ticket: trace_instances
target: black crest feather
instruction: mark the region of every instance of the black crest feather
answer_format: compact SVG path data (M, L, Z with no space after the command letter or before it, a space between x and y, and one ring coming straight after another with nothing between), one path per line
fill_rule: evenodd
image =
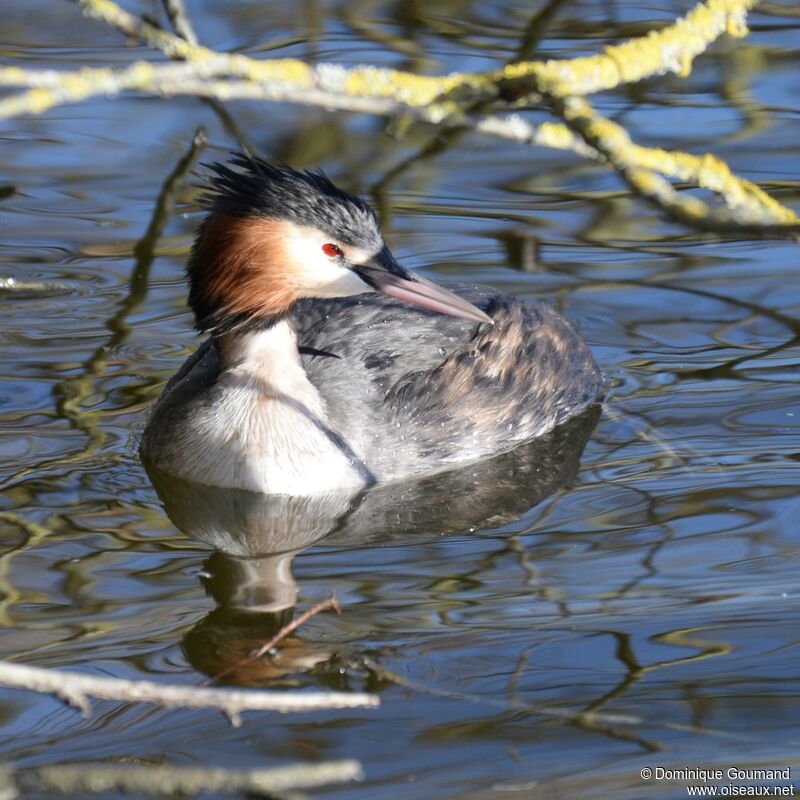
M254 156L236 153L229 164L218 163L205 165L211 173L202 201L213 212L236 217L256 215L269 218L287 219L299 224L319 228L339 240L352 245L378 251L382 240L377 219L372 209L361 199L339 188L321 171L296 170L284 164L272 163Z

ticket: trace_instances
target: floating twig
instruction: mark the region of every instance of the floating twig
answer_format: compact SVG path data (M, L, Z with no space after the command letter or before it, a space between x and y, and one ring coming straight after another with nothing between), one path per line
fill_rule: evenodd
M205 681L204 685L220 680L247 664L254 662L265 655L279 642L302 625L309 619L327 609L333 609L337 614L341 614L341 608L333 592L329 597L304 612L291 622L284 626L270 639L249 656L226 668L211 678Z

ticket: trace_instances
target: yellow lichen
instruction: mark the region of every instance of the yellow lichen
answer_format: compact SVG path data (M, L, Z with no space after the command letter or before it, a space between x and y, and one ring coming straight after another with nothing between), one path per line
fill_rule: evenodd
M343 88L346 94L358 97L379 97L396 99L406 105L414 107L422 107L431 103L437 98L465 82L464 75L437 77L421 76L410 73L366 66L348 70Z
M212 96L296 100L302 89L315 89L315 99L304 101L348 109L347 97L372 113L396 113L409 108L418 109L413 118L452 125L465 124L476 99L528 100L541 97L566 124L546 123L535 129L523 121L515 128L511 119L493 118L493 124L481 128L497 134L504 123L506 137L580 153L612 165L634 190L656 202L675 218L715 230L740 220L750 225L800 224L798 216L751 183L736 176L724 162L710 154L700 156L635 145L624 128L596 113L585 97L589 94L670 72L687 77L697 56L724 32L737 38L747 35L746 13L758 0L704 0L671 25L608 48L596 55L562 60L519 62L494 71L454 73L446 76L422 76L407 72L369 66L350 68L326 63L312 67L296 59L259 60L240 54L228 54L190 43L127 12L112 0L77 0L84 11L163 51L172 58L187 62L186 85L202 86L184 92ZM0 84L32 87L26 92L0 100L0 118L22 113L40 113L51 107L103 93L110 95L131 89L167 94L181 94L182 80L167 65L138 62L124 69L87 68L74 73L31 72L15 68L0 68ZM688 182L718 194L735 214L712 211L702 200L677 191L667 178ZM374 109L362 101L381 100Z
M729 35L735 38L744 38L750 33L746 21L746 16L743 14L731 14L728 18L726 30Z
M130 77L133 84L139 86L146 86L152 80L155 75L154 65L147 62L136 62L129 70Z
M24 69L17 67L0 67L0 85L16 85L25 84L27 79L27 73Z
M689 73L693 59L724 31L740 37L746 33L746 13L758 0L705 0L671 26L605 49L601 54L573 59L518 63L485 73L456 73L443 77L421 76L407 72L369 67L357 67L346 71L344 93L357 97L391 98L413 107L421 107L460 87L480 92L494 93L498 82L528 80L543 90L559 95L588 94L670 71L685 75ZM86 12L136 34L173 57L189 60L200 65L211 60L227 59L234 74L253 80L275 80L297 81L306 86L312 70L299 60L262 61L241 55L226 56L199 45L194 45L133 17L111 0L78 0Z
M542 89L555 94L589 94L671 71L685 77L690 73L693 59L724 31L734 36L746 35L746 12L756 4L757 0L706 0L671 26L605 49L601 54L569 60L541 62L524 62L510 65L495 73L496 80L517 80L528 78Z
M255 61L242 56L243 62L242 70L249 73L250 79L257 82L264 81L278 81L293 84L300 88L305 88L313 85L313 69L302 62L292 59L283 59L263 62Z
M577 142L575 135L571 132L567 126L561 123L551 123L547 122L541 124L536 131L536 143L559 149L574 149Z
M30 112L34 114L42 113L50 108L55 104L56 100L53 90L46 88L36 88L31 90L27 94L27 106Z

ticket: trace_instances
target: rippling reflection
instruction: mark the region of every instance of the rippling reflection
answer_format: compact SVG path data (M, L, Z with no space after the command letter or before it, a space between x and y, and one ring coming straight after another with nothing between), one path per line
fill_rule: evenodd
M237 663L289 622L299 593L291 567L296 554L315 543L346 548L419 542L454 534L472 533L512 523L575 476L581 455L600 412L599 405L555 431L510 452L457 470L409 481L378 485L367 490L308 497L273 496L195 484L148 467L149 474L172 523L189 536L209 544L217 551L205 564L204 586L219 606L185 638L185 651L193 666L212 677ZM281 644L278 655L234 674L233 679L244 683L306 668L326 659L293 635Z

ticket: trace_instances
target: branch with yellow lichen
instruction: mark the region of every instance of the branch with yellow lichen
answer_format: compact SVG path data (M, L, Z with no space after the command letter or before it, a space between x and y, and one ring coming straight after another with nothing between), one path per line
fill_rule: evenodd
M75 0L86 15L105 22L163 52L171 58L185 60L197 65L198 70L218 74L223 61L226 75L254 82L290 83L297 89L313 88L354 97L392 100L407 107L427 107L449 98L459 102L501 98L506 94L537 95L541 88L559 95L586 95L670 72L685 76L689 74L694 59L724 32L737 38L747 35L746 14L759 0L706 0L670 26L604 49L601 54L573 59L517 62L498 70L455 73L445 76L422 76L402 71L368 66L346 68L326 63L313 68L296 59L260 60L237 54L222 54L169 33L127 12L111 0Z
M521 142L574 152L612 166L636 193L668 213L675 220L695 228L720 233L737 233L761 237L800 236L800 219L755 184L733 174L726 163L712 154L694 155L682 152L643 147L632 142L625 129L599 114L583 98L565 98L563 104L570 107L561 112L567 123L544 123L538 126L531 125L518 116L483 118L474 127L484 133ZM690 183L712 192L722 199L729 211L715 210L699 198L681 195L663 176Z
M87 16L106 22L127 35L156 48L179 63L140 61L124 68L86 68L78 71L28 70L11 67L0 68L0 86L25 87L29 90L0 100L0 119L31 113L101 95L112 96L129 91L166 96L190 95L222 100L241 99L290 102L385 116L399 115L444 127L468 127L484 134L573 151L613 167L633 190L677 221L702 230L750 235L796 237L800 231L800 218L750 182L735 176L724 162L712 155L699 156L633 144L625 129L597 113L584 97L589 94L669 72L687 76L696 57L724 32L737 37L747 35L746 14L758 0L705 0L670 26L604 49L599 55L571 59L519 62L494 71L457 73L436 77L370 66L346 68L335 64L308 65L296 59L261 60L238 54L221 53L172 34L126 11L111 0L75 0ZM497 109L518 107L534 100L547 106L562 122L532 126L517 116L475 116L476 102L488 103ZM680 193L670 182L671 178L713 191L724 203L725 209L713 209L701 199Z
M734 176L725 162L709 154L700 157L634 145L624 128L597 113L585 99L577 97L549 98L553 109L582 140L614 168L634 192L666 211L675 220L691 226L719 233L744 233L761 236L782 235L797 236L800 232L800 219L754 184ZM716 210L697 197L681 194L661 175L667 175L689 181L714 192L726 202L727 210Z

